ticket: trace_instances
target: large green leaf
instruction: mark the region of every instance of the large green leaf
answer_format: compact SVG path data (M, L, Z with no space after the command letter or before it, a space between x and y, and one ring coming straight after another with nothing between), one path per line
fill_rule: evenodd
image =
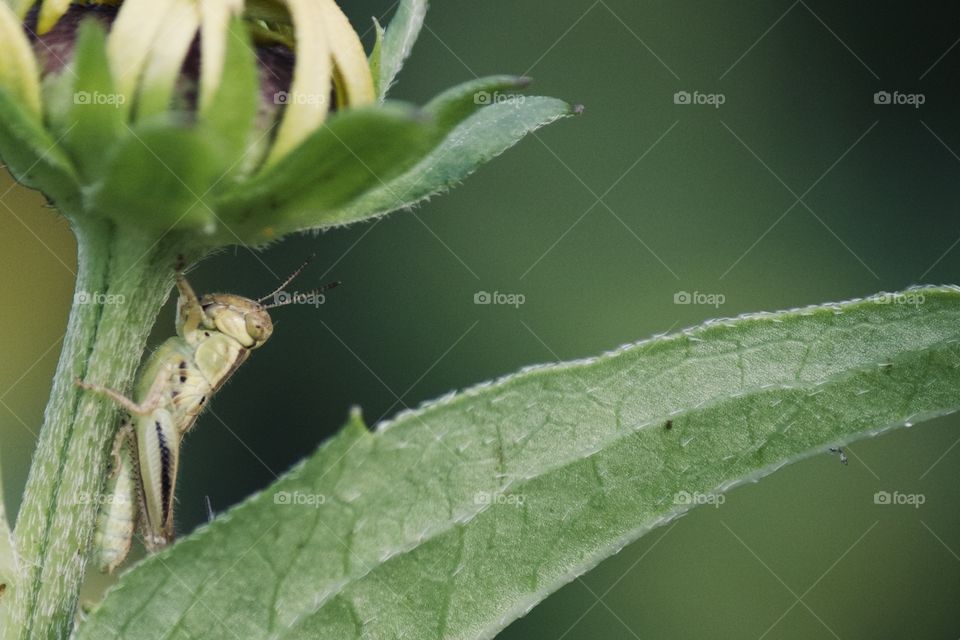
M370 434L356 417L342 433L269 489L126 574L80 630L80 638L245 638L488 638L554 590L649 530L668 521L707 495L845 441L960 407L960 288L922 288L891 296L707 323L701 327L640 343L591 360L533 369L401 415Z
M455 128L441 144L409 171L365 194L329 216L329 224L343 224L410 207L434 195L445 191L459 183L483 165L516 144L528 134L561 118L575 114L579 110L562 101L552 98L524 96L515 96L508 101L487 106L474 113ZM429 105L437 108L439 104L434 102Z
M378 76L375 80L380 98L384 99L407 58L410 54L423 25L428 5L427 0L399 0L399 5L395 14L384 33L377 52L376 65Z

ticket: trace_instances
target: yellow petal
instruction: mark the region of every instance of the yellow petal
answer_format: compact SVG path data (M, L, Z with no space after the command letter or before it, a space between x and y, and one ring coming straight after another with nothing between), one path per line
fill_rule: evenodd
M200 85L200 109L202 113L213 98L220 84L225 62L227 37L233 37L228 33L230 18L243 12L243 0L201 0L201 62Z
M165 17L151 49L142 76L136 111L137 119L142 118L168 110L186 56L200 26L200 10L194 0L175 0Z
M111 29L108 40L108 55L111 69L115 79L117 92L125 97L123 103L128 109L133 103L137 86L149 55L166 16L177 0L125 0Z
M38 34L42 35L48 32L66 12L70 6L71 0L43 0L39 13L37 28Z
M11 7L13 11L21 21L25 18L29 11L35 4L36 0L7 0L7 4Z
M296 44L296 59L293 79L279 131L267 161L269 165L282 157L297 146L323 123L329 109L333 67L324 22L325 15L324 0L286 0L294 25Z
M340 105L358 106L375 101L375 90L368 60L360 40L346 16L333 0L321 0L324 13L324 24L336 69L334 76L337 82L338 100Z
M39 119L41 115L41 99L38 68L33 50L24 32L20 20L11 8L4 1L0 0L0 86L20 100L29 111Z

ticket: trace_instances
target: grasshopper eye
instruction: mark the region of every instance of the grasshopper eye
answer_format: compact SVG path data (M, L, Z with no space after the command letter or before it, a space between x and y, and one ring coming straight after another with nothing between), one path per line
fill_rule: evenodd
M269 338L272 332L272 324L266 314L260 313L252 313L246 315L245 320L246 330L251 339L255 341L255 346L259 346Z

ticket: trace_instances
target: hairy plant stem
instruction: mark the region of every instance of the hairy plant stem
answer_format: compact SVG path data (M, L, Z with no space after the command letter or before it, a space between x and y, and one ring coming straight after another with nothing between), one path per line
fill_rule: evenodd
M15 542L21 568L3 624L4 639L66 638L73 625L78 596L86 565L111 445L121 415L116 405L100 396L82 390L74 383L78 378L124 391L129 390L153 323L172 286L174 258L168 244L117 232L111 223L87 218L75 226L79 249L76 291L63 347L15 529Z

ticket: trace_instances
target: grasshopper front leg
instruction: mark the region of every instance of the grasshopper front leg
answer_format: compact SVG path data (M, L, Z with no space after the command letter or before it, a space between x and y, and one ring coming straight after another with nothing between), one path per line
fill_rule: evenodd
M155 378L144 401L139 403L129 398L118 391L98 384L85 382L78 379L75 382L78 386L88 391L106 396L125 409L132 415L141 416L148 415L157 409L164 400L164 391L169 384L169 380L173 370L168 363L162 369L162 373Z

